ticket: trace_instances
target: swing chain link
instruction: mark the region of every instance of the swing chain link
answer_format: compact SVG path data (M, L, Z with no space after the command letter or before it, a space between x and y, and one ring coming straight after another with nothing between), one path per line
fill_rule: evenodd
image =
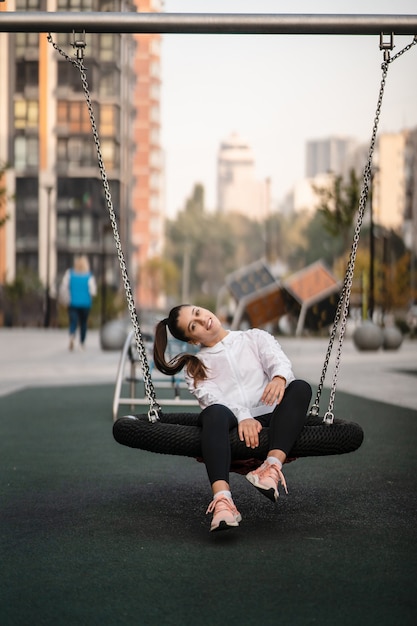
M413 41L408 44L392 57L390 58L388 62L390 63L392 62L405 53L410 50L413 46L417 44L417 34L415 35L414 36Z
M367 161L364 169L362 189L360 195L358 213L349 260L334 320L320 380L315 400L309 412L310 416L317 416L319 412L320 399L335 339L340 324L338 344L328 407L323 420L327 424L332 424L334 420L334 406L337 382L341 359L342 347L345 334L349 310L350 297L353 281L354 270L363 219L370 187L372 183L372 160L375 147L381 109L389 64L406 52L413 46L417 44L417 35L415 35L413 41L393 56L385 59L381 66L382 75L372 132Z
M105 194L106 202L112 229L124 287L125 291L130 318L134 329L135 341L143 376L144 386L149 403L148 418L151 423L159 420L161 408L156 400L155 390L152 380L143 337L141 331L125 260L121 242L106 171L102 155L101 147L89 90L84 62L84 50L86 45L84 40L74 40L72 45L76 50L76 59L72 58L55 43L50 33L46 37L56 51L79 70L86 101L89 113L92 130L97 152L98 163Z

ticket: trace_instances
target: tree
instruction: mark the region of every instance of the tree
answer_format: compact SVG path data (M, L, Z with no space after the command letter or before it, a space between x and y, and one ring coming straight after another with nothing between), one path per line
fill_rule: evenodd
M404 242L395 231L378 227L376 233L374 298L375 304L383 313L390 312L407 307L410 296L410 253L406 251ZM351 302L356 306L360 306L362 299L368 297L368 291L370 267L369 242L369 227L365 227L362 232L355 263ZM341 279L344 275L348 259L347 253L336 260L334 271Z
M227 274L263 256L265 246L262 225L236 213L226 215L206 212L204 204L204 188L198 183L194 188L183 209L174 220L169 220L166 225L166 244L164 257L175 264L182 279L177 295L179 299L215 301L219 290L224 285Z
M325 228L325 219L320 211L317 211L304 226L302 231L304 242L304 246L294 251L298 258L298 267L304 267L319 260L323 260L329 267L334 268L335 260L344 253L345 246L341 238L333 235Z
M159 257L154 257L146 262L140 271L140 280L147 283L149 290L152 295L153 307L157 308L159 304L159 297L162 292L168 296L172 296L176 294L179 281L179 275L178 270L175 264Z
M353 221L359 205L360 193L360 187L359 180L354 169L351 169L348 176L346 183L341 175L335 175L333 179L332 184L329 188L313 187L319 198L318 213L322 216L324 229L335 238L341 237L344 253L348 248L352 230Z

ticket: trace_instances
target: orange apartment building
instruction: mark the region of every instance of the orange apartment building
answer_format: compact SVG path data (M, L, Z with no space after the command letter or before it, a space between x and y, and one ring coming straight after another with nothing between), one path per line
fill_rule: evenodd
M53 298L65 269L72 264L74 255L84 253L88 255L94 274L116 291L121 285L117 259L110 239L108 215L88 113L78 71L52 48L44 33L0 33L0 105L2 112L0 120L0 163L7 163L7 205L1 209L10 217L0 231L0 285L14 280L18 273L33 272L43 284L49 283ZM163 242L162 167L159 130L160 38L159 34L146 36L111 33L86 33L85 66L106 172L119 225L122 245L138 309L157 306L159 295L152 290L146 276L146 265L151 258L160 254ZM129 2L118 0L5 0L0 3L0 11L160 11L160 0L133 0ZM70 56L74 56L72 44L74 34L53 34L54 41Z
M134 213L132 225L132 239L133 249L132 260L135 276L136 299L140 308L157 308L163 305L162 295L159 290L158 279L152 269L152 261L161 257L163 244L163 232L164 228L162 198L163 180L163 166L160 139L160 115L161 57L160 52L161 36L157 34L135 35L137 47L134 65L134 71L137 78L135 93L135 102L137 114L134 135L135 146L133 172L134 182L132 202ZM138 11L145 12L161 11L162 6L161 0L136 0Z

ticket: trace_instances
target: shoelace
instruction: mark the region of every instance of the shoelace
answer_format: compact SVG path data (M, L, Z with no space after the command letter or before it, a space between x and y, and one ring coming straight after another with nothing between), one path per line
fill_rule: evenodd
M217 507L218 511L229 510L235 515L237 514L237 510L233 502L226 496L220 496L212 500L207 509L206 514L212 513Z
M265 462L265 466L261 466L258 471L259 477L265 474L269 474L272 470L272 473L276 473L275 479L277 480L277 488L280 482L281 483L287 495L288 495L288 491L286 481L284 476L282 472L276 464L272 464Z

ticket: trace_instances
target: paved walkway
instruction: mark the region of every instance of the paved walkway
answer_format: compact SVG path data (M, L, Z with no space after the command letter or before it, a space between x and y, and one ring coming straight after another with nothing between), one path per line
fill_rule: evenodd
M98 331L88 331L87 348L84 352L77 349L72 352L68 351L68 335L66 330L48 329L14 329L0 328L0 395L5 395L25 387L44 386L60 386L80 384L115 383L120 356L120 351L101 351ZM364 352L358 351L350 338L345 338L337 389L359 396L417 410L417 340L405 339L399 350ZM328 343L327 339L307 338L283 338L279 340L292 362L296 375L307 380L316 386L319 382ZM333 374L333 356L328 371L325 386L330 386Z

